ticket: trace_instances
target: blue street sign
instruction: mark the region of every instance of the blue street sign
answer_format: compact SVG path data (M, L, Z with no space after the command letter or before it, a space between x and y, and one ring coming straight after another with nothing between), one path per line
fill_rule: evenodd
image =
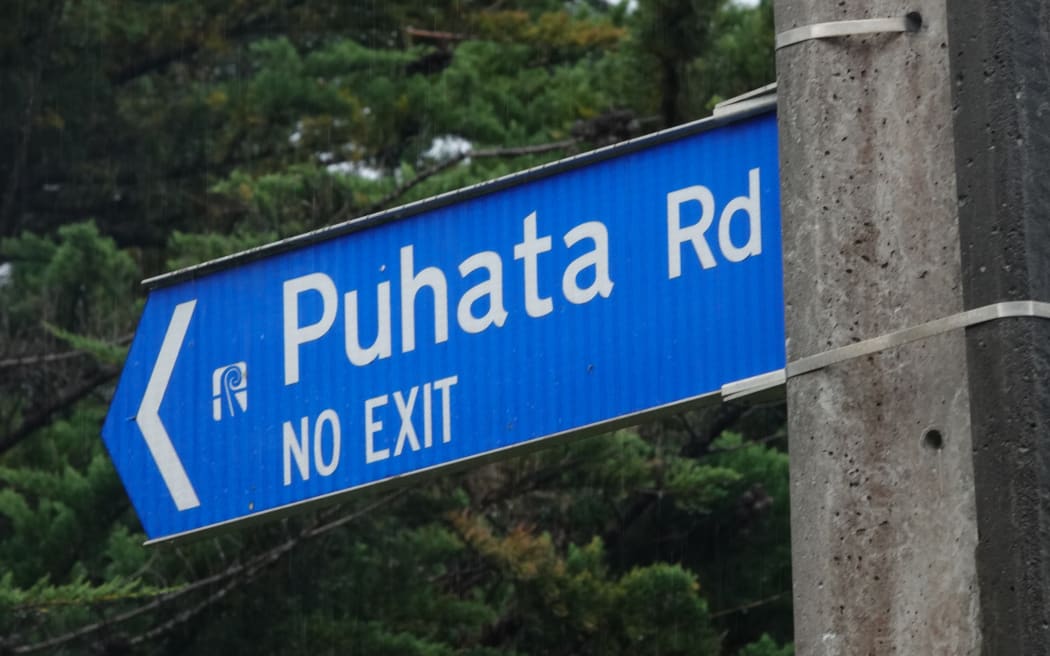
M546 439L614 426L648 411L676 406L717 392L722 385L784 367L783 309L775 115L768 111L736 120L708 120L277 244L155 280L102 434L150 540L168 539L508 450Z

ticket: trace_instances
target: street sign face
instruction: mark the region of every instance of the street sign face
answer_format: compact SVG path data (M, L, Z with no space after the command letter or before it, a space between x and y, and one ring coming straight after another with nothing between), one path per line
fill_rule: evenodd
M393 219L359 230L352 224L199 272L151 291L102 434L150 540L167 539L545 440L609 426L658 408L670 407L718 392L722 385L784 367L784 336L775 115L768 113L729 123L707 122L639 143L623 145L397 212Z

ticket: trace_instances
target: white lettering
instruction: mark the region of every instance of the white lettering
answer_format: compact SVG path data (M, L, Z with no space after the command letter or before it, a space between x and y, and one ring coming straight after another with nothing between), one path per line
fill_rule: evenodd
M442 441L446 443L451 442L451 387L458 383L458 376L452 376L433 382L433 388L442 391Z
M365 400L365 429L366 463L371 463L386 459L390 457L389 449L384 449L376 450L374 446L375 434L382 430L383 426L382 420L373 420L373 412L376 408L384 406L388 403L388 395L387 394Z
M739 262L751 256L760 255L762 250L760 197L760 170L756 168L749 171L749 190L748 195L735 198L726 205L721 214L718 227L719 239L719 244L722 254L731 262ZM740 211L745 212L749 220L748 226L749 234L747 242L741 247L737 247L731 242L730 229L731 221L734 215Z
M432 446L433 442L432 400L431 395L433 389L430 382L424 384L423 406L424 422L424 445L428 448Z
M433 396L440 392L441 432L441 442L448 443L452 441L451 400L451 388L458 383L458 376L452 376L410 387L407 391L397 391L367 400L365 404L365 429L366 463L372 463L434 446L435 403ZM375 417L376 409L387 405L391 396L400 421L400 426L392 454L390 448L376 449L377 435L384 429L384 423ZM420 431L415 421L421 417L415 412L416 405L421 396L423 443L421 447L419 437ZM393 439L391 431L385 441L388 445Z
M330 476L338 467L341 449L341 432L340 423L337 413L331 409L326 409L320 413L314 426L313 437L313 453L315 470L322 476ZM294 459L301 480L305 481L310 479L310 452L308 448L309 430L309 418L305 416L300 419L300 431L298 435L290 422L283 422L283 480L285 487L292 483L292 460ZM326 423L329 427L332 437L331 458L325 461L323 441Z
M681 245L687 241L691 243L702 267L708 269L716 266L716 262L703 234L709 229L714 218L714 199L710 190L703 186L697 185L667 193L668 266L668 278L673 279L681 276ZM691 201L699 202L701 207L701 216L696 223L683 227L681 223L681 205Z
M465 279L470 273L484 268L489 276L471 288L461 297L457 309L457 320L462 329L468 333L480 333L492 325L502 327L507 317L503 302L502 261L497 253L490 251L483 251L468 258L459 265L460 275ZM488 311L478 318L471 312L472 305L484 296L488 296Z
M307 443L309 433L308 426L308 417L303 416L301 420L301 436L297 435L291 423L287 421L283 423L283 452L284 474L283 481L285 486L289 486L292 482L291 457L294 457L296 465L299 471L300 478L305 481L309 479L310 473Z
M338 416L333 409L326 409L320 413L314 428L314 460L316 469L319 474L326 477L330 475L337 469L340 457L341 445L341 430ZM331 425L332 443L332 452L330 460L326 462L323 457L323 449L322 442L325 424Z
M614 285L609 276L608 247L608 233L605 225L595 220L578 225L564 235L564 242L567 247L571 247L583 239L591 239L594 243L594 249L578 257L569 264L563 275L562 287L565 298L573 304L582 304L590 301L598 295L608 299ZM578 287L578 275L588 267L594 267L594 282L585 289Z
M539 297L538 269L537 262L539 254L550 251L552 241L549 236L537 238L536 227L536 212L532 212L523 221L523 238L522 242L514 246L514 259L523 260L524 270L524 286L526 311L530 317L541 317L553 311L553 303L550 297L544 298Z
M298 382L300 377L299 360L299 348L302 344L319 339L330 329L336 317L338 301L335 285L330 277L321 273L313 273L286 281L283 286L284 361L285 377L285 385L290 385ZM322 297L322 316L316 323L305 326L299 326L299 295L308 290L317 291Z
M374 360L390 357L391 353L390 298L390 283L385 281L377 284L377 328L376 337L371 346L367 348L363 348L360 343L359 330L359 314L356 289L345 294L345 350L348 358L353 365L362 366L369 364Z
M400 255L402 352L409 352L415 350L415 296L424 287L429 287L434 294L434 327L435 343L442 343L448 340L447 299L447 283L443 272L435 267L427 267L417 274L413 274L413 245L401 248Z
M406 438L409 442L410 449L417 452L420 448L415 429L412 422L412 414L419 387L413 386L406 401L400 391L394 391L393 396L400 419L401 425L395 448L394 457L398 456L402 453Z

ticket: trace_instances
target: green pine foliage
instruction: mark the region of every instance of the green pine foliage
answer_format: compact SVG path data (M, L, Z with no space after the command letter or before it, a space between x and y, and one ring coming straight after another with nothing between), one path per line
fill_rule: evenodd
M640 0L636 6L550 0L427 2L49 0L13 3L0 32L0 653L315 654L505 656L533 654L662 654L780 656L792 653L786 460L782 408L729 406L697 409L640 427L578 440L400 489L362 493L340 505L175 546L149 546L98 434L145 297L138 280L505 174L706 114L715 101L772 80L772 19L768 0L753 10L720 0ZM434 147L469 142L469 151Z
M794 650L791 645L778 646L776 642L767 634L763 634L759 640L746 646L740 650L738 656L793 656Z

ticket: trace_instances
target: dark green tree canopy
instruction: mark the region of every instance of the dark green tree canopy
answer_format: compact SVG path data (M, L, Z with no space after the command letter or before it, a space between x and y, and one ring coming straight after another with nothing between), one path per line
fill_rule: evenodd
M141 528L97 435L142 304L141 278L459 187L705 115L716 101L772 81L772 17L768 1L752 9L723 0L647 0L615 6L596 0L378 2L311 0L9 0L0 23L0 653L117 653L586 654L789 654L791 633L785 440L782 408L735 405L698 409L637 428L573 442L392 492L368 493L316 512L176 546L143 548Z

